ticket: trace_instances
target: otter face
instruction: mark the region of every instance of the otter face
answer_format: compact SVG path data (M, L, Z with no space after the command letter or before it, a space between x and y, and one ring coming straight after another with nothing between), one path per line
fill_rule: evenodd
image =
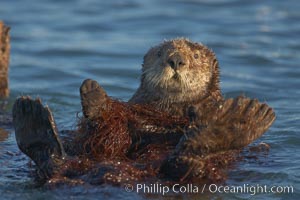
M142 83L147 90L155 96L159 95L163 99L167 98L179 101L192 100L196 98L198 99L207 94L209 85L211 84L214 74L214 70L217 70L216 77L218 74L217 63L214 53L201 44L193 43L185 39L177 39L175 40L167 41L149 50L144 59L142 79Z

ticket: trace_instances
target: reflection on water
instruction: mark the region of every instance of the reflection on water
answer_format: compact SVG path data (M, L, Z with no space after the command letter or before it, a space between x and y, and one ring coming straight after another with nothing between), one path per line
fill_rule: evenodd
M8 133L9 135L8 131L7 131L4 129L0 128L0 142L1 142L8 139Z
M61 1L53 0L37 1L39 0L7 1L0 0L0 16L11 28L11 38L12 42L10 78L11 94L9 101L9 108L17 96L24 94L41 97L52 109L60 130L75 127L76 121L76 113L80 112L79 87L83 79L90 78L97 80L111 96L124 100L129 99L139 85L140 67L144 53L152 46L166 39L177 37L187 37L192 40L206 44L216 52L221 68L221 86L226 97L236 96L242 93L250 97L259 99L271 105L277 113L277 120L271 128L258 142L267 142L271 147L269 154L255 161L239 163L230 173L227 184L236 185L248 184L289 185L299 188L299 147L300 91L300 37L300 3L296 0L279 1L205 0L181 0L171 1L147 0L143 1L133 0L100 1L92 0ZM32 184L31 169L28 165L28 159L18 151L13 133L3 137L1 133L0 146L0 185L1 199L67 198L144 199L144 196L128 193L122 189L108 186L98 187L89 186L70 188L59 188L52 190L28 187ZM259 199L297 199L300 193L296 190L293 195L283 194L271 194L259 195ZM228 194L223 198L236 200L250 195ZM225 195L209 194L203 197L209 199Z

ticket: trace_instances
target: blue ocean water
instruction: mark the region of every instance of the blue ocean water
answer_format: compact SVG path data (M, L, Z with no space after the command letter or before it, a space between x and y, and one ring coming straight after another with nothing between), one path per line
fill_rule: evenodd
M59 129L68 129L76 127L76 114L80 111L79 87L84 79L89 78L97 80L111 96L127 101L138 87L140 71L143 56L150 47L166 39L185 37L197 42L201 42L215 51L220 63L222 91L227 98L242 94L266 102L275 109L277 116L275 123L258 141L268 143L271 147L267 155L257 160L241 161L229 173L226 185L242 185L293 186L293 193L242 194L224 194L216 193L200 194L194 199L246 199L250 197L260 199L300 199L300 138L299 134L300 124L300 36L300 2L296 0L267 0L263 1L255 0L250 1L236 0L119 0L109 1L87 0L41 0L0 0L0 19L11 27L11 51L10 86L11 90L10 105L18 95L39 96L52 109ZM122 188L107 186L86 186L56 188L51 190L44 188L32 188L33 177L30 176L32 169L28 164L29 159L18 150L12 129L11 134L0 138L0 199L135 199L156 198L161 196L151 196L128 193ZM181 195L167 198L170 199L190 199L191 197Z

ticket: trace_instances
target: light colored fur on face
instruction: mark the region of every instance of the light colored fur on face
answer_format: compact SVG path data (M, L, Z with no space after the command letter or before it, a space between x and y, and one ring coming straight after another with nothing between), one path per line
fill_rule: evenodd
M181 38L173 40L166 41L161 44L150 49L146 55L145 54L142 70L142 79L141 88L147 92L151 102L152 97L169 103L176 102L192 101L206 95L215 69L213 69L216 58L213 52L203 45L191 42L186 39ZM180 54L184 61L185 65L180 67L178 70L174 70L167 61L173 54ZM216 75L218 76L218 71Z

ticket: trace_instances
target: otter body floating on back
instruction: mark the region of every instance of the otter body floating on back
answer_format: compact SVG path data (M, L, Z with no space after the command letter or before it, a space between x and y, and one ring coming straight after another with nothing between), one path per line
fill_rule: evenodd
M257 100L253 100L243 97L225 100L221 93L219 83L219 69L218 62L214 53L204 45L197 43L193 43L186 39L176 39L174 40L166 41L161 44L150 49L144 58L142 69L141 84L136 92L129 102L133 104L145 104L150 105L159 110L183 117L189 117L193 122L194 127L188 131L187 137L183 137L176 149L162 165L161 171L169 177L180 179L184 176L191 177L190 178L199 174L204 163L198 157L212 153L234 149L238 149L244 147L262 135L271 125L275 119L275 115L272 109L265 104L260 104ZM188 170L181 170L191 168L191 166L198 166L198 169L186 174Z
M203 45L191 42L185 39L174 39L163 43L150 49L144 58L140 86L128 103L117 102L109 98L105 92L96 81L88 80L84 81L80 89L83 117L78 137L62 145L58 136L53 117L49 109L42 106L40 100L34 101L29 98L19 98L14 105L13 114L17 142L21 150L35 161L39 168L48 178L59 172L62 167L62 163L68 163L65 158L65 152L74 155L91 159L98 157L97 161L106 166L101 175L104 180L110 182L107 176L111 177L114 172L120 174L116 168L106 167L107 163L114 165L111 161L122 160L131 166L130 170L135 169L135 173L124 171L122 177L114 176L117 182L132 180L141 180L147 166L152 171L145 174L179 181L216 177L216 171L211 171L211 162L215 163L213 168L220 167L222 158L226 164L231 158L227 152L234 150L241 149L259 137L268 129L275 119L275 115L272 109L265 104L243 97L225 100L222 96L219 85L219 70L217 60L213 52ZM145 163L139 169L134 162ZM132 174L139 174L139 179L134 179ZM155 151L150 151L146 149L154 146ZM187 124L185 118L190 119ZM36 123L33 119L40 119ZM136 173L141 169L143 173Z

